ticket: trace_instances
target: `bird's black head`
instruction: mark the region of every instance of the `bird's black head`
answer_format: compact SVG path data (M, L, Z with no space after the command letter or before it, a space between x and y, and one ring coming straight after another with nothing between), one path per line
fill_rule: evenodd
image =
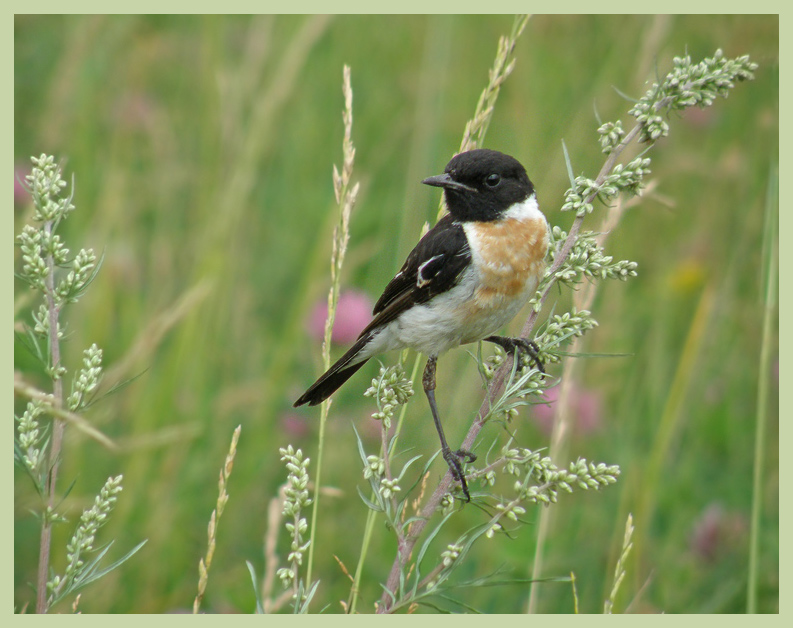
M447 165L444 174L425 179L422 183L444 188L449 212L457 219L463 221L487 221L496 220L514 204L522 202L534 193L534 188L522 165L514 157L489 149L476 149L456 155Z

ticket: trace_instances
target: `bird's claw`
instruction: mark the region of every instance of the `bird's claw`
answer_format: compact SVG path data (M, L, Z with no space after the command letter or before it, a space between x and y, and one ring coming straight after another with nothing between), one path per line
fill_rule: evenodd
M476 459L476 455L467 450L460 449L453 452L449 450L443 452L443 457L446 462L453 477L456 481L460 482L462 490L466 498L466 501L470 502L470 495L464 473L462 463L473 463Z

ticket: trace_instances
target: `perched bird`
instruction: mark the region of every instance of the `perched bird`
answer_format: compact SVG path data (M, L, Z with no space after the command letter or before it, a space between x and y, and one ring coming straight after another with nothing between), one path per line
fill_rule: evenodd
M542 371L534 343L525 339L491 335L513 318L535 292L546 268L545 260L549 245L549 225L539 209L534 188L523 166L511 156L490 149L476 149L456 155L447 165L443 174L427 178L422 183L444 189L448 212L420 240L374 306L374 317L350 349L295 402L294 406L319 404L333 393L372 357L386 351L408 347L428 356L422 382L440 439L443 456L454 478L460 482L466 499L470 499L461 461L472 462L476 457L467 450L452 451L446 442L435 399L436 362L439 355L456 346L483 340L498 344L508 352L526 351Z

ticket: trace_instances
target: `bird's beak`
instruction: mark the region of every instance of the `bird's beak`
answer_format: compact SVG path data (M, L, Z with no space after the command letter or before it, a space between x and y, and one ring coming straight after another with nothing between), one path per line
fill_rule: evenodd
M478 191L474 188L454 180L447 172L443 174L434 176L424 179L422 183L432 186L444 188L446 190L470 192L474 193Z

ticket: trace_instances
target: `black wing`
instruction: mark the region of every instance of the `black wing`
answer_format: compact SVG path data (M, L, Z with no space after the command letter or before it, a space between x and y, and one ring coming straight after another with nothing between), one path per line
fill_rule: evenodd
M387 286L373 309L374 319L362 332L354 345L294 403L296 407L306 403L316 405L328 397L361 368L368 358L355 362L370 340L373 331L393 320L413 305L423 303L457 285L463 273L471 261L470 249L462 226L447 214L419 242L407 258L402 268Z
M451 215L447 214L422 238L407 258L401 269L389 283L374 307L373 313L375 317L367 330L386 324L414 305L423 303L457 285L464 271L471 262L471 254L465 233L460 223L456 222Z

